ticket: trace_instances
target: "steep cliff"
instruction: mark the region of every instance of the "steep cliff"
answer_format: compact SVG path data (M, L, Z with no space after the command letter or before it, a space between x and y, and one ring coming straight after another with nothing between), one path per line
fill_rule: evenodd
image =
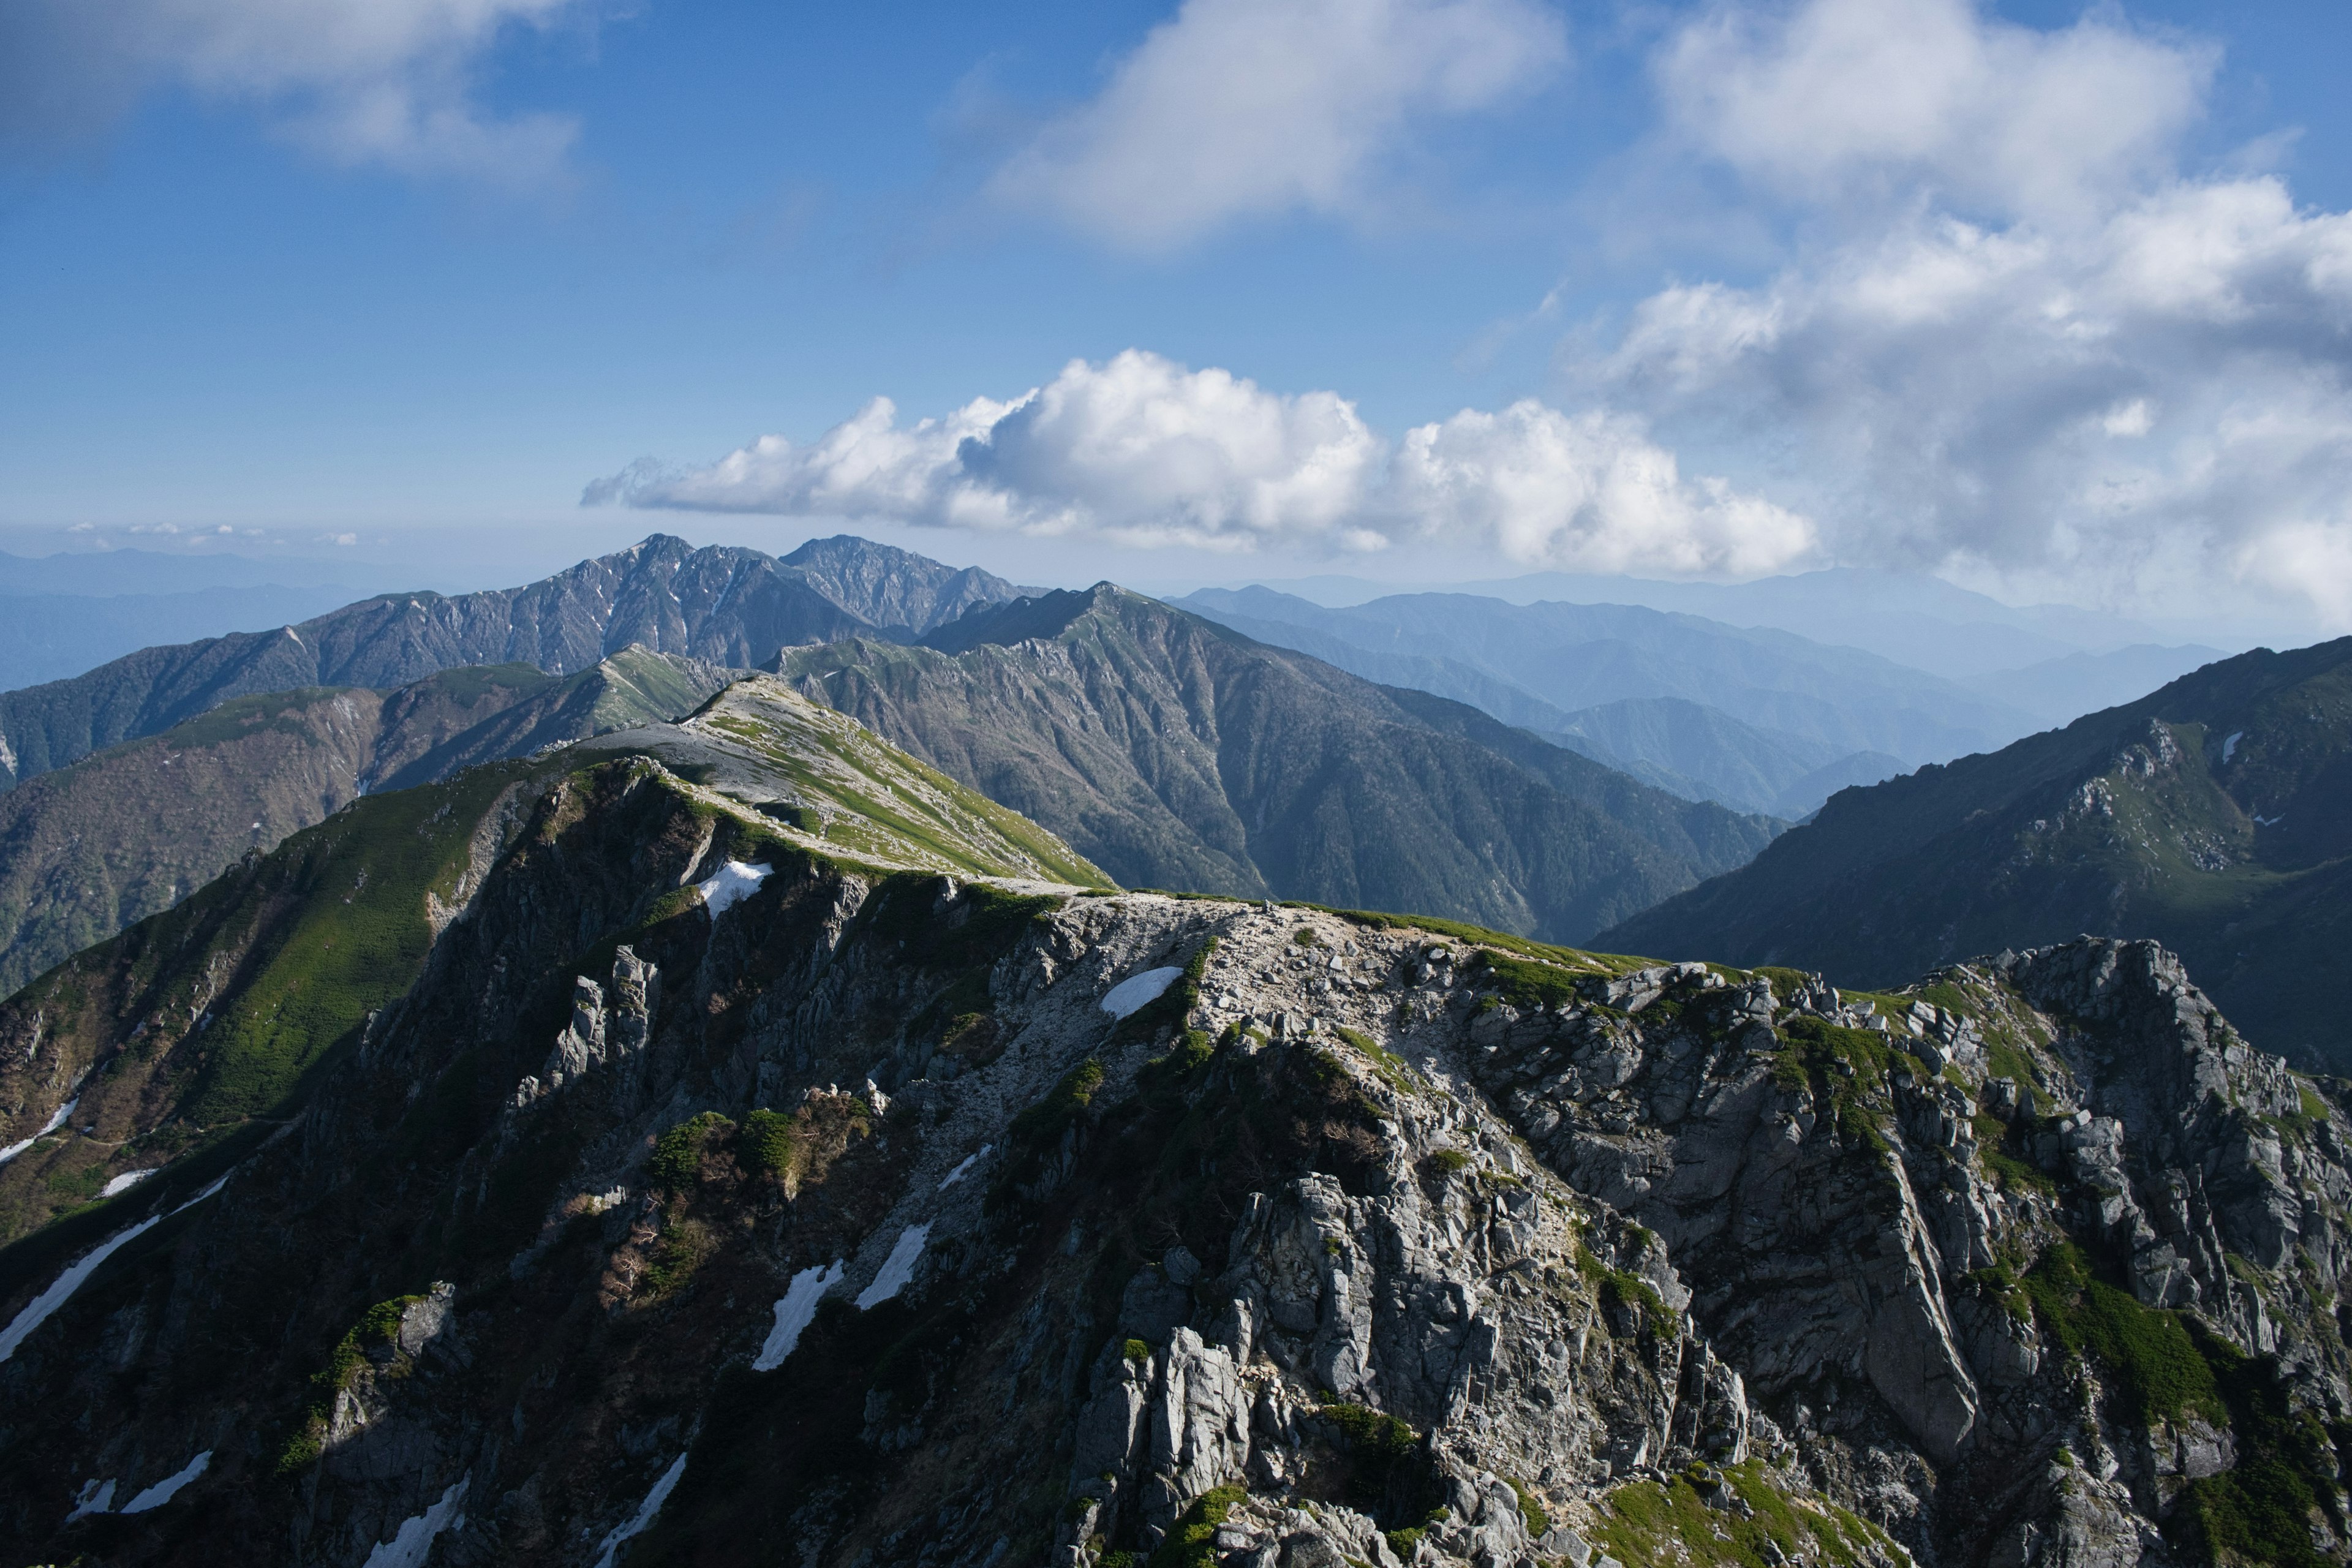
M1948 969L1902 994L1841 994L1811 975L1605 958L1440 923L955 874L902 808L918 783L838 774L879 743L757 687L662 743L564 753L472 787L463 870L414 900L428 950L245 1143L186 1154L107 1205L69 1247L53 1226L0 1254L0 1528L9 1563L1115 1564L2061 1563L2340 1561L2352 1391L2340 1320L2352 1138L2338 1090L2249 1048L2160 948L2091 941ZM142 1078L153 1105L210 1036L49 1028L66 1012L127 1020L120 978L174 943L152 921L0 1010L0 1056L20 1129L73 1093ZM877 807L854 855L836 819L856 796ZM341 871L304 883L328 903L353 889ZM793 758L814 781L769 799Z

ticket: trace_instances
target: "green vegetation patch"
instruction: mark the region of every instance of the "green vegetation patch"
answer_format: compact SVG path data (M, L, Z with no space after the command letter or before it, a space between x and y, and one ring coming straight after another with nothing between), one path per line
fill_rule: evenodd
M1602 1496L1594 1521L1595 1545L1630 1568L1771 1568L1792 1560L1817 1560L1850 1568L1874 1552L1894 1556L1892 1540L1877 1527L1839 1506L1791 1500L1775 1484L1760 1461L1751 1460L1723 1469L1720 1481L1748 1507L1748 1515L1709 1506L1699 1488L1716 1484L1708 1473L1695 1468L1663 1483L1645 1481L1617 1487Z
M2022 1282L2042 1322L2072 1356L2090 1352L2115 1374L2119 1390L2145 1424L2196 1416L2220 1425L2230 1417L2212 1370L2177 1313L2146 1307L2126 1291L2093 1276L2086 1254L2069 1242L2050 1248Z
M428 891L449 900L469 859L471 837L483 814L520 770L495 766L473 770L449 784L365 797L327 822L296 836L268 858L274 899L256 914L260 927L247 962L248 975L195 1043L196 1078L181 1113L194 1125L210 1125L282 1110L330 1048L355 1035L368 1013L389 1003L413 982L431 944L425 900Z
M1577 1265L1580 1272L1607 1309L1633 1313L1639 1327L1645 1327L1661 1339L1674 1337L1678 1331L1678 1315L1665 1304L1653 1285L1640 1275L1610 1267L1580 1242L1577 1249Z
M1151 1556L1147 1568L1213 1568L1218 1559L1213 1538L1233 1510L1247 1498L1247 1488L1235 1483L1211 1489L1195 1500Z
M1888 1075L1899 1067L1922 1080L1932 1076L1921 1061L1892 1047L1885 1036L1874 1030L1843 1027L1808 1015L1790 1019L1780 1031L1785 1044L1773 1067L1775 1080L1784 1089L1810 1088L1816 1097L1829 1100L1837 1127L1845 1137L1883 1154L1892 1149L1880 1122L1885 1108L1876 1102L1886 1089Z
M1484 957L1486 969L1495 978L1501 999L1524 1011L1550 1011L1581 1004L1578 982L1598 972L1591 969L1575 970L1561 967L1557 963L1520 960L1486 952Z
M2190 1481L2179 1497L2167 1533L2207 1561L2232 1564L2274 1564L2281 1568L2317 1568L2326 1561L2310 1544L2314 1514L2332 1507L2337 1453L2352 1440L2352 1429L2327 1430L2311 1412L2294 1408L2273 1367L2244 1357L2232 1346L2196 1325L2196 1346L2214 1373L2238 1447L2237 1461L2229 1471Z
M661 1133L656 1140L654 1151L646 1162L647 1175L656 1184L674 1194L683 1193L698 1183L702 1175L705 1152L711 1143L735 1130L735 1123L717 1111L706 1111Z
M338 1398L351 1387L368 1361L371 1347L395 1345L403 1314L408 1307L425 1299L411 1293L377 1303L367 1310L335 1346L325 1363L310 1380L310 1396L300 1424L282 1447L276 1467L279 1476L291 1476L307 1468L320 1457Z
M1653 960L1627 955L1602 954L1542 942L1510 933L1436 917L1351 910L1299 901L1286 901L1283 907L1311 910L1334 916L1366 929L1423 932L1542 963L1563 965L1587 973L1614 975L1653 965Z
M1400 1095L1411 1095L1417 1087L1414 1072L1402 1059L1381 1046L1369 1036L1347 1026L1334 1026L1334 1032L1369 1061L1376 1074L1392 1089Z

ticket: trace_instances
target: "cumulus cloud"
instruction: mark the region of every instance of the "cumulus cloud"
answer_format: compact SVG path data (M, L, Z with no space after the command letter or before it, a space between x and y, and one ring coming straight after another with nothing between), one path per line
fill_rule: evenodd
M1673 454L1650 442L1636 421L1601 412L1568 416L1530 400L1493 415L1472 411L1410 431L1393 449L1336 393L1276 394L1221 369L1192 370L1132 349L1100 365L1074 360L1049 384L1005 402L980 398L947 416L902 425L891 402L880 398L806 446L768 436L706 468L676 472L646 461L586 488L583 503L825 516L1045 534L1089 533L1132 544L1244 550L1279 542L1367 552L1406 539L1462 542L1532 564L1719 575L1766 573L1808 558L1815 542L1806 521L1714 479L1684 479Z
M1967 0L1817 0L1788 9L1725 5L1674 37L1656 64L1669 115L1692 143L1781 191L1812 202L1829 194L1909 193L1922 184L1976 211L2052 216L2105 204L2134 178L2168 168L2178 135L2200 116L2217 52L2139 36L2110 13L2095 11L2072 27L2048 32L1991 19Z
M509 28L547 26L592 12L592 0L127 0L98 7L75 0L22 0L0 11L0 142L24 150L70 143L105 131L151 89L177 84L213 100L260 105L282 132L331 161L388 166L403 173L529 184L558 172L577 129L567 117L537 114L504 119L484 116L470 91L480 56Z
M1771 201L1810 209L1805 242L1764 281L1680 283L1651 294L1597 357L1582 340L1567 363L1587 395L1643 411L1683 447L1797 476L1776 488L1821 524L1824 549L1841 560L1942 569L2016 591L2098 597L2121 605L2195 613L2235 584L2252 602L2300 600L2327 623L2352 627L2352 216L2299 208L2280 178L2189 175L2177 163L2212 64L2201 46L2146 38L2101 16L2056 33L2019 28L1951 0L1814 0L1788 10L1718 9L1668 43L1657 68L1680 133L1732 165Z
M1495 414L1470 410L1409 432L1396 458L1391 515L1427 536L1486 538L1507 558L1522 563L1597 573L1658 572L1679 576L1754 576L1805 562L1816 550L1811 522L1761 498L1737 493L1722 479L1682 479L1675 454L1649 441L1638 422L1620 414L1594 410L1572 416L1529 399Z
M1560 19L1536 0L1188 0L1123 60L1097 98L1046 128L993 176L991 195L1012 206L1046 213L1095 237L1139 251L1171 248L1236 219L1299 211L1341 215L1364 206L1374 173L1412 127L1433 117L1462 115L1503 103L1554 72L1567 56Z

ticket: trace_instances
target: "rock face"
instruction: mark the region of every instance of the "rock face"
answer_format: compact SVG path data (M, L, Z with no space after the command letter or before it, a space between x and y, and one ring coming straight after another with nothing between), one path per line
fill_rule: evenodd
M1569 941L1756 854L1780 825L1674 797L1454 701L1374 685L1303 655L1271 647L1107 584L978 610L908 648L864 638L786 653L776 666L798 689L1055 832L1126 885L1293 898L1350 907L1418 910Z
M2352 1132L2334 1089L2251 1049L2158 947L2090 941L1950 968L1898 994L1841 994L1811 975L1612 959L1383 917L993 880L845 856L670 768L604 752L524 780L410 983L319 1066L279 1124L215 1156L200 1145L113 1206L92 1241L153 1219L60 1295L75 1251L28 1239L1 1254L11 1346L0 1364L0 1529L17 1562L361 1564L401 1542L404 1563L716 1563L1509 1565L2323 1563L2345 1554L2348 1367L2340 1323ZM755 858L770 874L720 911L675 893ZM1128 976L1174 964L1184 977L1124 1019L1100 1004ZM157 1507L121 1509L203 1453L207 1465ZM127 1040L79 1068L90 1084L139 1067ZM0 1050L40 1057L16 1012Z
M1594 940L1627 951L1700 952L1730 963L1799 964L1857 984L1891 984L1973 953L2060 942L2079 933L2154 937L2184 957L2203 984L2255 1043L2307 1067L2352 1071L2352 1035L2332 983L2352 933L2352 637L2283 653L2259 649L2210 665L2140 700L1990 752L1834 795L1812 822L1780 837L1753 862L1629 919Z
M381 595L289 627L143 649L70 679L0 694L0 788L11 787L111 744L161 732L237 697L326 686L394 689L456 667L525 663L551 675L573 675L631 646L740 669L772 658L781 647L860 635L911 639L980 603L1013 598L1021 590L976 569L957 570L903 551L847 537L811 542L782 561L741 547L695 548L674 536L659 535L524 587L446 597L427 593Z

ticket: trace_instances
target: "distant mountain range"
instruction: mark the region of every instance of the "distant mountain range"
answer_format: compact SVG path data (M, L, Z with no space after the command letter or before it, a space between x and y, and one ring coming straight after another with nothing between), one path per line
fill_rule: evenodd
M307 619L350 602L353 592L338 586L207 587L185 592L97 595L0 593L0 691L69 678L145 647L211 637L244 628L278 626Z
M10 787L113 743L159 732L239 696L326 686L392 689L458 666L527 663L552 675L577 672L631 645L740 668L770 658L782 647L856 636L910 639L980 604L1016 596L1016 586L973 568L959 569L851 537L809 542L782 561L746 548L695 548L676 537L656 535L625 551L586 562L526 587L446 597L430 594L382 595L275 631L235 634L186 645L147 648L70 679L0 694L0 786Z
M451 669L387 693L362 688L317 688L238 698L160 735L107 750L0 795L0 995L7 994L71 954L179 901L251 851L267 850L368 794L432 783L469 766L690 712L738 673L677 656L629 648L563 679L521 665Z
M1818 967L1843 984L1874 984L1975 954L2086 933L2155 938L2183 954L2202 984L2261 1047L2352 1070L2352 1042L2334 982L2352 944L2352 637L2282 654L2261 649L2209 666L2146 697L2000 750L1833 797L1812 824L1784 836L1751 864L1621 923L1595 940L1616 950Z
M776 668L803 690L1057 834L1124 884L1297 899L1352 907L1434 910L1521 932L1570 940L1753 855L1776 831L1769 820L1674 797L1455 701L1376 683L1104 584L1087 593L1055 593L977 611L905 647L866 637L784 653Z
M1999 744L2035 727L2032 715L1955 683L1856 649L1826 646L1783 631L1744 627L1639 606L1541 602L1525 605L1454 593L1395 595L1338 610L1263 588L1202 591L1176 602L1264 640L1297 647L1372 679L1413 687L1471 703L1679 794L1790 817L1809 814L1834 787Z

